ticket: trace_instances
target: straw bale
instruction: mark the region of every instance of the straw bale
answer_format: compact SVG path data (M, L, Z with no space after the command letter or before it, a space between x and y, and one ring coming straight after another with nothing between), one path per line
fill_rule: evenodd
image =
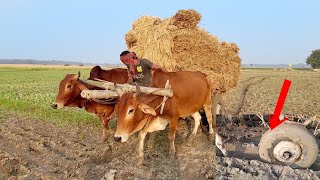
M196 71L200 71L206 73L216 87L218 85L220 86L215 88L220 90L225 91L237 86L240 73L240 64L239 49L235 43L220 42L218 38L212 35L205 30L198 27L197 25L201 19L201 15L197 12L193 10L180 10L174 17L161 20L160 18L148 16L143 16L134 22L130 31L125 36L127 46L130 51L134 51L139 57L148 59L155 63L160 65L171 71L181 70Z
M202 18L201 14L194 10L179 10L176 14L176 15L171 18L171 24L174 25L179 29L186 29L184 28L190 29L195 28L201 19Z
M151 26L160 24L161 23L161 19L157 17L151 16L143 16L141 17L132 24L132 28L133 30L141 28L139 29L142 29L148 27L146 26Z

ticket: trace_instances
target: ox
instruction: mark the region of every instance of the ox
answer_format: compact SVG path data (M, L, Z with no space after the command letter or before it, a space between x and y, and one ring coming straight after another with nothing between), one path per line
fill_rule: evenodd
M65 107L73 107L84 108L87 112L96 114L98 117L103 127L102 140L105 141L106 137L106 130L109 130L108 124L110 116L113 112L115 104L101 104L88 99L82 98L80 94L82 90L93 89L98 89L95 87L91 86L84 83L79 79L79 75L73 74L67 74L64 79L60 82L59 87L59 91L56 97L56 101L51 105L55 109L59 109ZM107 81L121 83L125 83L128 77L127 72L125 69L102 70L99 66L95 66L91 71L90 74L91 75L89 79L100 78ZM101 73L98 76L97 72Z
M121 84L127 83L128 77L128 73L126 69L118 68L116 68L108 70L102 70L100 66L96 66L92 68L90 72L90 77L87 79L91 80L95 80L95 78L107 81L116 83Z
M137 85L137 93L123 93L122 90L116 87L116 91L120 95L120 99L115 108L114 114L117 118L117 128L114 137L115 141L120 142L126 142L132 134L140 131L139 137L138 156L137 164L142 164L143 160L143 150L144 140L147 133L165 129L167 124L169 123L169 132L168 136L170 143L170 154L174 156L175 154L175 147L174 142L179 116L184 118L190 115L195 119L195 126L192 133L195 134L200 123L201 117L198 111L203 107L206 114L209 125L209 133L213 135L211 104L211 88L206 76L206 75L200 72L189 72L185 71L173 72L164 72L159 69L154 72L152 83L152 87L164 87L167 80L169 80L173 90L174 95L166 101L164 108L163 114L160 114L160 110L157 108L164 97L150 94L141 94ZM226 152L222 147L222 142L216 142L218 148L224 153ZM220 136L216 140L221 140Z

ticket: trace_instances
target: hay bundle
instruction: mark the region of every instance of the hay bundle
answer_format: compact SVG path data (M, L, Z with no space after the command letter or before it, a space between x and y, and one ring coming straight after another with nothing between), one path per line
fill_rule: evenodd
M126 35L126 41L128 49L135 52L139 57L146 58L157 64L161 65L170 71L182 70L199 71L206 73L211 79L216 89L224 91L237 86L240 72L240 67L239 48L233 43L220 42L217 38L206 31L198 27L197 25L201 19L201 15L197 12L193 10L180 10L176 15L171 18L161 20L160 18L148 16L143 16L133 23L132 28Z
M179 10L177 14L171 18L171 24L175 26L179 29L183 29L185 28L190 29L195 28L201 19L201 14L200 14L194 10Z
M144 28L148 26L150 26L157 25L161 23L161 19L157 17L149 16L143 16L140 18L132 24L132 29L139 29Z

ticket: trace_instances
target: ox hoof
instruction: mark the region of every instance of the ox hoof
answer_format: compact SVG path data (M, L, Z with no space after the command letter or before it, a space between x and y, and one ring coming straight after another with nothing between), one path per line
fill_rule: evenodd
M144 158L142 157L138 157L137 163L136 164L137 166L141 166L143 164L144 160Z
M170 150L170 155L169 153L170 159L176 159L176 154L175 150Z
M106 137L102 137L104 138L101 138L100 142L102 143L106 142L107 138Z
M175 158L176 160L176 154L174 153L175 154L170 153L170 159L174 160Z

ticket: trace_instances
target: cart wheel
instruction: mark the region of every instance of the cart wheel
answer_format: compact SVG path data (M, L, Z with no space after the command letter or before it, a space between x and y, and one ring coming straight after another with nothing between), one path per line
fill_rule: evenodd
M289 165L294 168L308 168L316 161L318 152L318 145L315 138L304 126L297 124L293 124L283 123L273 130L269 130L263 134L259 144L259 155L262 160L272 163L285 165Z

